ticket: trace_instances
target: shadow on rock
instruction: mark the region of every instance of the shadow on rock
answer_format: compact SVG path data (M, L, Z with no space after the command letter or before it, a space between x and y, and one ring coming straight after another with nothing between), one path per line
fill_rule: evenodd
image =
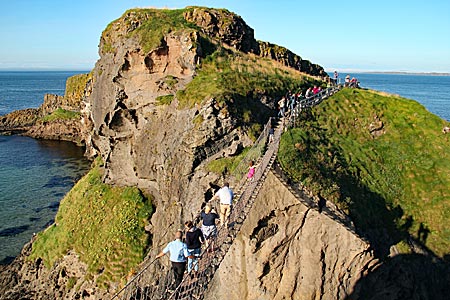
M369 299L373 300L377 299L398 300L402 299L415 300L422 300L431 299L436 300L445 299L449 299L450 285L450 264L442 260L418 254L407 254L395 256L376 266L357 282L355 286L354 291L347 299L349 300L360 299Z

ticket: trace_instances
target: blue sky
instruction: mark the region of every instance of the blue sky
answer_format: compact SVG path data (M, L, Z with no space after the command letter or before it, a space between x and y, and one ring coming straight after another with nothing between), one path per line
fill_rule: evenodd
M101 33L108 23L121 16L126 9L137 7L158 7L179 8L191 5L226 8L240 15L255 31L255 38L285 46L305 59L321 65L330 71L335 69L342 70L434 72L450 72L450 0L408 0L345 1L281 0L277 1L259 0L176 1L154 0L79 0L75 1L49 0L0 0L0 40L2 44L0 48L0 69L42 69L91 70L98 58L98 44Z

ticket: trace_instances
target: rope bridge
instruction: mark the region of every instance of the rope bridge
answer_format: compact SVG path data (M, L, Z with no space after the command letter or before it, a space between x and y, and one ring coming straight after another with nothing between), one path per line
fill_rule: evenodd
M300 101L294 109L290 112L289 117L283 118L283 124L275 127L273 141L268 143L267 139L272 123L272 119L266 124L262 133L243 159L233 172L235 178L243 177L235 194L231 213L229 217L229 226L219 226L215 243L210 243L209 247L203 250L198 261L198 273L194 276L185 274L181 283L174 291L169 288L173 286L173 276L171 268L167 273L163 271L148 273L151 266L155 267L156 258L151 261L132 279L127 284L124 288L114 295L112 299L143 300L160 300L165 299L170 300L184 300L203 299L204 292L226 254L244 222L276 158L280 140L285 125L289 126L293 125L301 110L318 104L324 99L338 91L338 87L331 87L309 98ZM252 160L256 162L256 170L252 180L247 180L245 175L248 168L248 163ZM200 224L200 212L195 219L195 223ZM213 244L215 249L212 249Z

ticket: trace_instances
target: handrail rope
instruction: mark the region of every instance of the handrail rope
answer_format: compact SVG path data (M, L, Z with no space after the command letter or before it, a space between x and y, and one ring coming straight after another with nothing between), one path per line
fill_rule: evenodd
M275 138L274 143L275 147L272 147L271 151L267 151L266 154L267 164L265 168L263 169L261 168L259 173L262 173L259 175L259 179L254 181L253 184L253 188L252 190L254 191L258 184L260 180L264 178L264 174L265 176L272 165L268 163L270 161L273 156L273 154L278 147L276 146L278 145L277 141L279 141L279 137L281 136L281 133L276 136L279 136ZM184 277L182 282L176 291L171 295L169 299L172 299L183 286L184 283L187 278L188 277ZM225 234L229 229L225 227L221 227L218 231L218 239L220 239L220 236L225 236L220 234L225 230ZM238 203L243 203L246 201L241 201L244 196L245 196L245 190L243 194L242 194ZM225 257L226 252L219 256L220 262ZM251 193L247 195L247 201L251 199L253 193ZM236 219L236 215L238 210L237 209L233 209L234 215L233 215ZM182 296L177 298L178 299L185 299ZM211 247L213 243L211 243L209 247ZM232 215L230 215L230 220L232 217ZM206 252L203 252L201 256L204 256L202 255ZM228 234L226 237L230 236ZM256 173L255 176L258 176ZM243 211L244 210L240 211L242 213ZM272 162L273 164L273 159Z
M116 298L126 289L142 275L150 266L154 264L154 262L158 259L155 259L152 261L130 280L121 290L114 295L112 299ZM271 117L268 122L265 126L262 133L261 133L251 150L258 145L258 143L262 140L267 136L267 132L272 120L271 121ZM196 218L196 219L200 216L200 212ZM169 229L168 227L167 232ZM170 269L169 272L167 273L170 273Z
M129 286L139 277L143 274L144 270L145 271L159 259L155 258L137 273L124 287L116 293L115 293L111 299L111 300L115 299ZM170 227L166 227L166 235L169 231ZM158 245L158 247L161 247L163 245Z
M335 88L329 88L311 97L299 101L293 111L290 112L289 122L285 125L291 125L292 118L295 118L295 113L298 113L298 109L305 107L310 107L316 105L326 97L335 93ZM278 147L273 147L273 149L267 149L266 154L271 153L271 155L267 158L267 164L263 171L260 171L259 179L254 181L252 184L247 181L243 181L239 186L239 190L244 190L242 191L239 199L243 199L245 195L248 198L247 201L253 196L251 192L250 195L246 195L247 189L246 191L245 186L249 187L252 192L257 188L258 183L264 176L264 171L267 171L271 166L268 162L269 162L275 152ZM268 130L272 125L272 119L270 118L266 124L261 134L255 142L252 147L235 169L235 170L249 160L250 155L252 150L256 148L262 140L268 136ZM143 269L123 288L111 299L114 299L122 292L142 275L157 259L156 258ZM174 292L170 296L169 300L176 295L179 289L182 287L188 276L184 276L181 283ZM198 266L199 261L208 249L214 243L211 243L200 255L195 263ZM280 132L272 143L278 146L281 135ZM218 229L217 237L224 231L229 231L228 228L222 227ZM232 213L235 218L238 211L235 208ZM223 258L226 253L220 256ZM170 271L166 275L166 277L169 275ZM304 106L301 104L307 104ZM167 288L165 288L166 292ZM256 178L256 171L255 176Z

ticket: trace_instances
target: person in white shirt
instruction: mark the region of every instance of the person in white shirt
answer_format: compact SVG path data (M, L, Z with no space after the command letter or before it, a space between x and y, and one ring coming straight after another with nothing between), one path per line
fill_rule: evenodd
M229 186L228 182L225 182L223 187L219 189L210 201L212 201L216 199L219 199L220 205L220 215L219 213L221 225L228 225L228 221L231 210L233 197L233 193Z

